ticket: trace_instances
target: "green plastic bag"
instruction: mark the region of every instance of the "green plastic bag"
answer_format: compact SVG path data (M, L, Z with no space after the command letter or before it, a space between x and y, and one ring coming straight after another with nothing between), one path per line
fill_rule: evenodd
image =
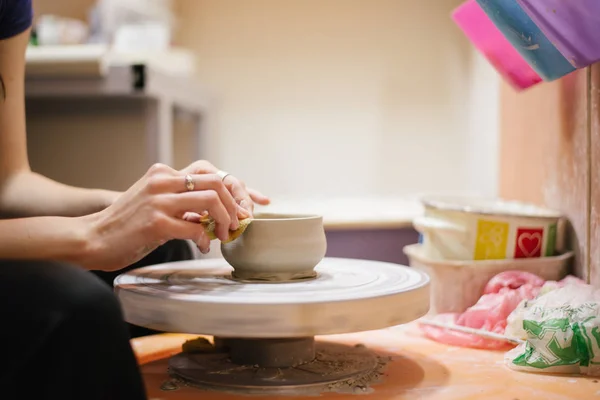
M588 285L574 285L554 290L541 296L528 305L523 318L523 330L526 336L526 342L505 354L505 363L509 368L520 371L567 374L600 375L600 292Z

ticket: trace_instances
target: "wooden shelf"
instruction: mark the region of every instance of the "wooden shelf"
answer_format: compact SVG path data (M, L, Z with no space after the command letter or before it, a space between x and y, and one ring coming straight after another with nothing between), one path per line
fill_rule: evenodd
M111 65L107 59L107 53L100 47L80 46L80 49L60 47L56 49L29 48L27 59L27 72L25 82L25 92L27 100L46 100L57 101L76 98L96 99L117 98L140 102L144 105L144 112L138 116L145 120L149 164L158 162L173 165L173 120L175 112L190 114L197 124L196 133L190 146L196 159L207 158L208 137L206 120L208 115L209 99L206 90L199 85L194 78L183 74L165 72L164 66L154 66L150 63L121 62L117 65Z

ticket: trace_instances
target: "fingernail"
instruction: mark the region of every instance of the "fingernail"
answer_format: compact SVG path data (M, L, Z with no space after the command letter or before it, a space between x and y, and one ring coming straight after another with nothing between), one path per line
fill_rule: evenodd
M237 216L233 221L231 225L231 230L235 230L239 228L240 224L238 218L237 220Z
M203 254L208 254L210 251L210 247L209 247L205 249L201 248L203 247L198 246L199 251Z

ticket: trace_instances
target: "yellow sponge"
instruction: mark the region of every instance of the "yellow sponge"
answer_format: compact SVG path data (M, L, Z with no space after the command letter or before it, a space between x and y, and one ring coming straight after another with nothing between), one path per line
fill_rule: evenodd
M233 241L243 234L243 233L252 221L251 217L239 221L240 224L237 230L231 231L230 229L228 238L225 242L224 240L223 243L228 243ZM217 238L214 232L215 226L215 221L210 216L206 216L201 218L200 222L204 227L205 231L210 239L211 240L215 240Z

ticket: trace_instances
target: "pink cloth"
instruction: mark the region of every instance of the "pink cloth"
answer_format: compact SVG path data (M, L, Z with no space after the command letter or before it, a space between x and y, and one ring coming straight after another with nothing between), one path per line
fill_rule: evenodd
M449 324L454 324L477 329L481 329L500 334L504 333L509 315L519 304L523 300L531 300L537 296L545 281L537 275L521 271L505 271L492 278L485 287L483 295L476 304L461 314L455 313L441 314L434 317L433 321ZM496 340L483 338L478 336L422 324L421 329L428 338L443 343L456 346L489 349L503 349L513 346L508 343ZM560 287L570 283L583 282L576 277L567 277L556 284Z
M487 284L484 289L484 294L499 293L503 288L516 289L528 284L534 287L541 287L546 282L542 278L534 274L522 271L505 271L493 277Z

